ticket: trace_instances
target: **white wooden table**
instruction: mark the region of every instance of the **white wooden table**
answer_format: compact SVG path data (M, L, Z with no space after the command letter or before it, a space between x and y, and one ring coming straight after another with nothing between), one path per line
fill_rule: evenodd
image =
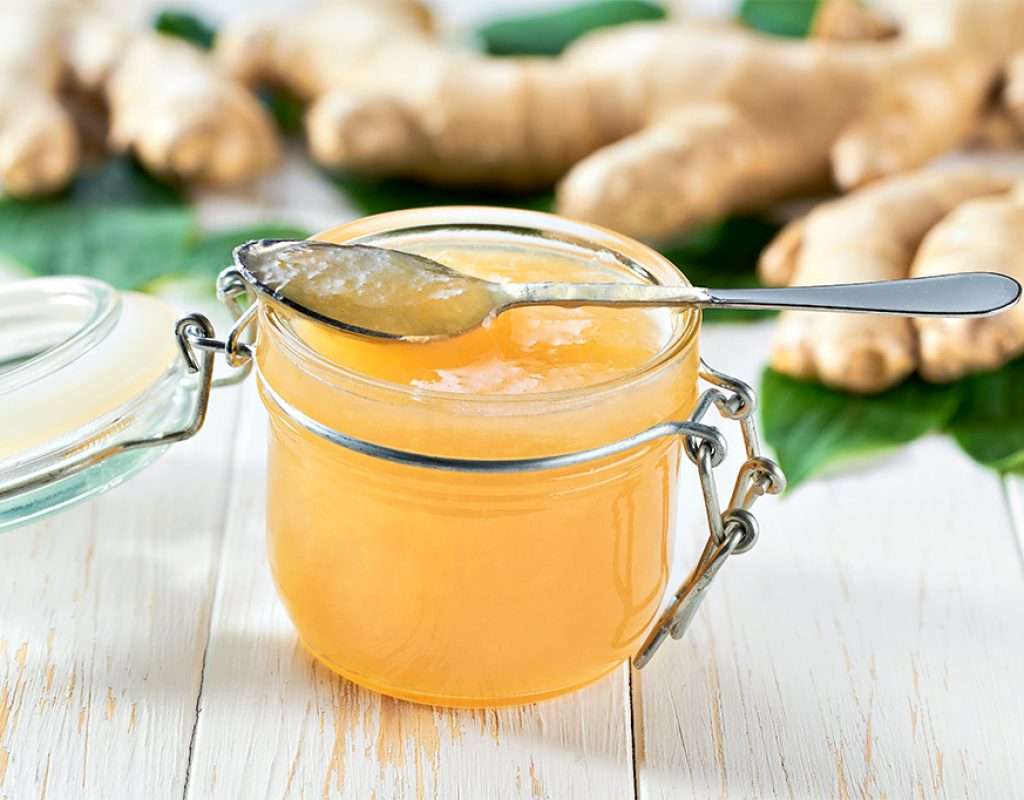
M1024 796L1024 579L1024 484L978 469L946 439L929 438L853 472L807 484L782 500L766 499L757 508L763 535L754 550L729 562L685 641L667 643L642 673L624 667L595 686L562 699L502 711L451 711L391 701L350 684L318 665L299 644L274 594L264 555L264 416L252 384L217 392L205 430L122 487L81 507L0 537L0 800L87 798L550 798L1015 798ZM203 216L212 225L281 217L317 229L336 224L354 213L297 157L284 172L246 191L202 199ZM755 381L767 357L766 326L709 327L701 338L704 355L720 369ZM680 522L680 573L705 538L695 483L687 473L685 511Z

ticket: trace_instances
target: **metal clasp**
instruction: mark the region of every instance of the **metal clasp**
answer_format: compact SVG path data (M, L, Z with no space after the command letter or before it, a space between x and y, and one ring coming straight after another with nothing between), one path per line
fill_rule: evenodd
M676 593L672 603L661 616L633 660L634 667L641 669L648 664L658 648L668 636L678 640L685 634L714 579L730 555L747 552L757 541L758 524L750 509L758 498L766 494L778 495L785 489L785 477L778 464L762 455L754 420L756 394L749 385L714 370L702 361L701 378L712 385L698 399L689 421L698 424L713 405L723 418L740 422L747 459L737 476L727 510L721 511L714 467L723 460L724 453L716 453L713 440L685 440L684 448L688 458L696 466L703 496L709 531L709 537L695 567Z
M196 313L187 315L177 321L176 329L178 348L189 372L202 372L202 364L195 354L196 349L205 353L223 353L226 361L235 371L225 377L214 379L210 376L206 376L213 387L232 385L243 381L251 371L253 355L252 344L252 331L256 316L256 304L248 286L233 266L221 271L216 283L217 296L227 307L234 321L226 339L222 341L215 338L212 325L204 315Z

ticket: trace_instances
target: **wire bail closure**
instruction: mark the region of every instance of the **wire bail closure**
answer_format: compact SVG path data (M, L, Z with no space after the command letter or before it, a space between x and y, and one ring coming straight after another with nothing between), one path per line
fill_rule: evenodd
M666 638L680 639L685 634L709 588L728 556L747 552L758 539L758 524L750 509L760 496L781 494L785 487L785 475L775 462L763 456L753 417L756 407L756 393L748 384L716 371L702 361L699 377L711 385L701 393L688 420L663 422L617 442L573 453L546 457L499 460L458 459L411 452L375 444L338 432L301 413L263 383L264 394L295 422L317 436L354 451L396 463L438 470L499 474L552 469L584 463L617 454L666 436L682 436L684 453L696 467L706 510L709 536L697 563L632 660L634 668L643 669ZM228 267L217 277L217 297L228 307L234 322L225 340L216 339L213 325L203 314L191 313L178 319L175 326L176 345L189 373L196 374L196 399L188 421L178 429L142 438L122 441L0 491L0 500L73 475L129 450L166 445L191 438L199 431L205 420L212 388L240 383L253 370L253 335L257 304L249 287L235 267ZM724 462L728 444L719 429L703 421L713 406L722 418L740 423L746 455L725 511L721 508L714 470ZM222 354L233 372L214 379L214 355Z
M674 596L673 601L663 613L632 661L634 668L644 668L668 636L678 640L685 634L714 579L730 555L748 552L757 541L759 530L757 521L750 509L760 496L782 494L786 484L785 476L777 463L763 456L753 416L756 409L756 394L750 385L712 369L702 359L700 377L712 385L700 395L690 418L691 422L700 422L713 405L724 419L740 422L746 455L746 459L739 472L726 511L721 510L714 469L720 461L707 441L698 442L688 437L683 446L690 461L696 466L703 496L710 534L696 565Z

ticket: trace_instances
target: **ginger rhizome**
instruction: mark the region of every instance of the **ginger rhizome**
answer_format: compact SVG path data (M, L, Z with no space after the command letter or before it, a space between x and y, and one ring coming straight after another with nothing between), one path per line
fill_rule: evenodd
M61 187L69 180L77 165L78 139L73 120L61 103L59 95L63 73L64 16L57 7L46 3L33 4L17 3L12 1L0 3L0 148L0 187L14 194L24 195L52 191Z
M1024 284L1024 196L1019 186L1013 193L975 199L961 204L929 231L917 252L910 274L914 277L982 270L1001 272ZM948 381L970 373L995 369L1024 353L1024 303L992 317L965 319L930 318L914 320L919 342L920 372L927 380Z
M919 165L965 139L1010 47L1002 33L987 47L933 40L836 41L784 40L741 29L672 21L634 24L587 34L558 58L494 58L451 45L438 37L424 9L410 0L327 0L281 19L267 18L228 24L217 41L218 54L239 78L284 86L310 102L306 130L314 157L331 168L383 175L407 175L441 183L524 188L547 184L563 176L557 195L558 211L652 240L673 236L694 224L822 184L833 174L844 188ZM983 18L977 38L985 40L989 16Z
M268 112L246 86L227 74L213 58L184 41L156 33L127 31L108 17L94 16L80 18L70 65L81 86L103 93L110 116L109 144L116 150L132 151L150 171L188 182L227 184L239 182L263 173L275 165L278 155L277 133Z
M831 284L893 279L984 269L1024 279L1024 207L1017 198L1006 194L1011 180L971 169L946 172L914 172L888 178L818 207L786 227L761 256L760 271L766 282L778 285ZM1024 351L1024 313L1014 308L995 317L966 320L921 319L799 312L783 312L774 332L772 359L774 368L798 378L818 380L837 388L864 393L881 391L895 385L917 370L930 380L949 380L971 372L997 367Z
M268 170L277 161L278 143L272 119L248 87L224 71L217 61L185 42L129 26L114 15L70 0L42 0L29 4L0 0L0 29L4 44L0 49L0 191L21 196L49 193L68 183L79 163L79 141L74 122L62 102L62 90L99 96L109 116L109 147L115 151L131 151L151 172L179 180L221 184L245 180Z

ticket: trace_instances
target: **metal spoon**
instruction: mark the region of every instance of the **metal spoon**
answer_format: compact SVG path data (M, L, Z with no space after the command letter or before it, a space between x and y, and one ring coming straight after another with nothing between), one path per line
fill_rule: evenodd
M235 248L234 259L244 278L258 291L311 318L346 331L379 338L423 341L456 336L472 329L508 309L525 305L729 308L787 309L868 313L908 317L937 316L969 317L990 315L1013 306L1021 296L1021 285L1011 278L997 273L977 272L869 283L779 288L723 289L631 283L494 283L464 274L420 255L364 245L342 245L312 240L255 240Z

